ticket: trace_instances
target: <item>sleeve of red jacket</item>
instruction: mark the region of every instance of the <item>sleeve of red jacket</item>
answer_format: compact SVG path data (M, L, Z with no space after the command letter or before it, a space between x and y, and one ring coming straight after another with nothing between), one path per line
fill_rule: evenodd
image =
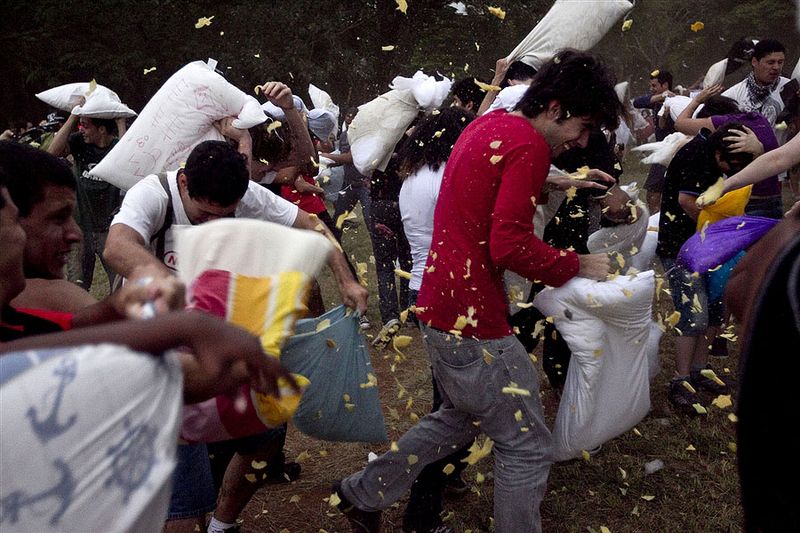
M534 233L533 218L541 191L549 169L549 149L543 141L535 145L526 145L509 151L498 164L503 164L500 184L493 211L489 245L492 261L496 266L510 270L532 281L540 281L552 286L561 286L578 273L580 260L575 252L553 248L536 237Z

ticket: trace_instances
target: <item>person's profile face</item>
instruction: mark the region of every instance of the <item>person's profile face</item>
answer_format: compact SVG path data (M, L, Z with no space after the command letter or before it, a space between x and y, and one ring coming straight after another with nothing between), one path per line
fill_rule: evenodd
M187 195L183 202L186 214L192 224L196 225L222 218L232 217L239 203L237 202L229 206L223 206L205 199L193 198Z
M552 156L556 157L568 150L578 147L585 147L588 142L589 135L595 124L590 117L571 117L566 119L560 120L554 119L550 124L546 132L541 132L551 149Z
M669 89L666 83L661 84L657 78L651 78L649 86L651 94L660 94Z
M79 123L79 128L84 140L88 144L92 144L96 145L101 142L102 134L99 129L90 118L85 118L81 117Z
M21 218L20 222L27 236L24 258L24 267L27 276L48 279L61 279L73 245L82 240L82 233L75 220L76 192L68 186L50 184L45 186L42 200L33 205L28 216Z

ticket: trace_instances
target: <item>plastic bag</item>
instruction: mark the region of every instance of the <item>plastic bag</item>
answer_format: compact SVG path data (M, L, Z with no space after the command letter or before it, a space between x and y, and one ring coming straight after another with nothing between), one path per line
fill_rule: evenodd
M653 330L651 316L655 286L654 272L650 270L633 276L619 276L612 280L600 282L576 277L560 288L547 288L535 296L534 305L547 316L552 316L556 327L567 343L572 353L564 389L553 429L553 460L560 461L580 457L583 450L590 450L627 431L642 419L650 409L649 384L650 362L653 345L650 341Z
M309 379L310 384L305 391L292 421L299 430L308 435L322 440L356 442L382 442L388 439L379 399L377 381L373 373L365 340L359 329L358 316L340 305L317 318L298 321L295 334L286 341L281 357L282 364L293 373L301 374Z
M160 531L169 506L180 416L183 402L183 380L179 360L170 354L159 357L135 352L119 345L96 345L4 354L0 359L0 450L0 517L3 531Z
M780 221L778 220L759 216L741 215L727 218L706 227L705 232L697 232L684 243L679 252L677 259L693 271L703 274L716 267L725 263L740 251L745 250L757 241Z
M128 189L145 176L179 168L196 145L207 140L223 140L222 136L213 125L214 121L231 116L238 117L232 122L235 128L247 129L263 122L267 118L256 99L235 87L214 71L213 67L201 61L196 61L185 66L171 76L150 100L126 133L100 163L90 171L90 175L104 180L124 190Z
M557 0L544 17L507 57L508 62L521 61L537 69L552 58L560 49L569 48L585 51L595 46L616 22L634 6L627 0L583 0L579 2L570 0Z

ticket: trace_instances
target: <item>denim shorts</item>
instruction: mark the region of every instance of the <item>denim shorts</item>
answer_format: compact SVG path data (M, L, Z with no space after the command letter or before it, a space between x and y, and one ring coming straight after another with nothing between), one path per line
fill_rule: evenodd
M203 516L207 513L213 511L216 505L217 493L207 444L202 443L194 444L178 445L176 457L177 463L173 476L173 488L167 520L175 520ZM254 435L212 444L216 454L228 454L228 458L235 453L242 455L250 455L256 452L270 441L285 437L286 427L282 426Z
M682 336L698 336L704 334L708 326L719 326L722 322L723 306L721 300L709 301L706 279L705 275L697 275L689 269L674 259L662 257L661 261L666 273L675 310L679 312L681 316L675 326Z
M197 444L178 444L176 456L177 462L173 477L173 487L167 520L176 520L203 516L207 513L213 511L216 505L216 495L206 443Z

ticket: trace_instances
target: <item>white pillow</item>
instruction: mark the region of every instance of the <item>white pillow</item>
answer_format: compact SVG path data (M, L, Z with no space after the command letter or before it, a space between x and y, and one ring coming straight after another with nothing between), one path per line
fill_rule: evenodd
M580 457L583 450L590 450L630 429L646 415L650 408L649 385L650 366L648 348L652 349L652 305L655 286L654 273L651 269L634 276L618 276L613 280L601 282L576 277L561 287L544 289L534 298L534 305L547 316L552 316L556 327L567 343L572 353L564 389L553 429L553 459L557 461Z
M62 85L36 94L36 97L54 108L64 111L71 112L73 108L81 103L81 98L88 98L91 82L82 82ZM118 103L120 100L117 94L104 86L97 84L93 94L98 93L110 93L110 97Z
M120 101L112 91L94 91L86 100L85 104L76 106L71 113L77 116L92 118L109 119L124 118L136 116L136 113Z
M204 62L196 61L185 66L171 76L150 100L129 129L116 145L90 173L124 190L128 189L145 176L169 170L174 170L184 163L192 149L198 144L207 140L222 140L222 135L212 126L215 121L232 116L238 117L232 122L235 127L245 129L264 122L267 118L256 99L246 94L223 78Z

